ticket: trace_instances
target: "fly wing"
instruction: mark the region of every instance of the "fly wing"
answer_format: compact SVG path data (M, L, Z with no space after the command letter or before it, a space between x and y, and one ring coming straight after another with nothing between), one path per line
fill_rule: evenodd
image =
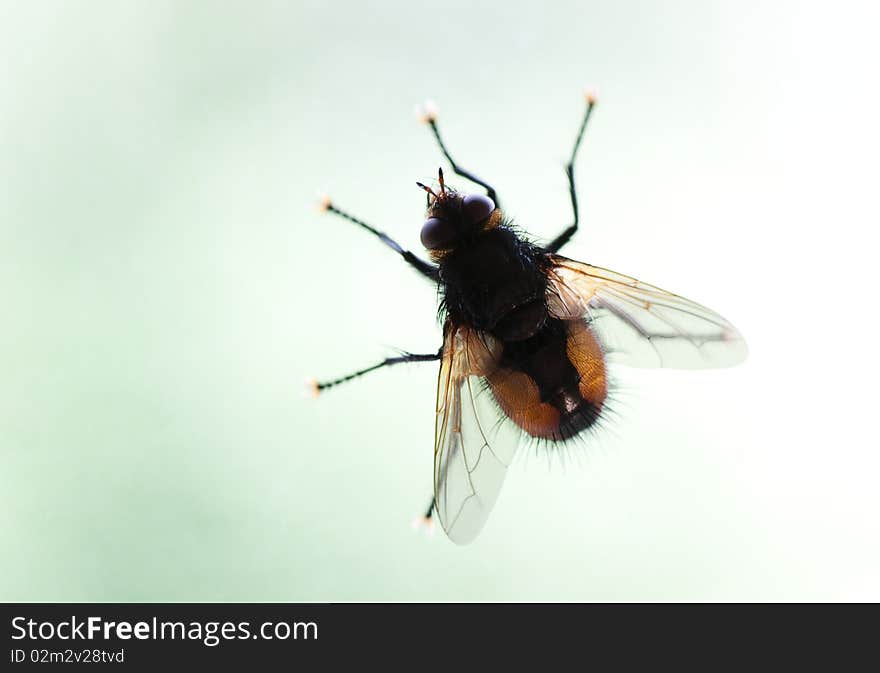
M460 545L473 540L483 527L500 491L506 472L517 447L520 434L504 418L484 379L494 371L501 353L501 344L488 334L447 323L445 339L438 384L435 433L434 474L435 505L440 522L449 538Z
M566 320L585 318L600 337L609 359L633 367L695 369L733 366L745 360L748 350L744 339L732 324L715 312L699 304L628 276L556 255L551 255L547 301L550 314Z

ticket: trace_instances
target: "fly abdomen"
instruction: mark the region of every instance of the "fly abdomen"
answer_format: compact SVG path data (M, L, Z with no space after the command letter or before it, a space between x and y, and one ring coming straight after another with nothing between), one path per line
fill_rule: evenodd
M572 437L594 424L601 412L607 395L607 383L604 356L598 341L583 321L566 321L550 318L534 336L522 341L505 342L498 369L488 377L489 387L505 414L529 435L539 438L558 441Z

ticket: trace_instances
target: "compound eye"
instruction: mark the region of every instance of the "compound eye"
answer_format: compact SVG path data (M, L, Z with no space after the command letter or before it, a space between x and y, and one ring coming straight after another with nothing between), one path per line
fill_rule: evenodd
M428 219L424 222L420 235L421 241L425 248L431 250L443 249L450 246L456 236L456 231L454 226L449 222L445 220L433 217Z
M495 204L489 197L477 194L471 194L464 197L462 204L462 208L465 216L471 223L476 224L489 217L495 208Z

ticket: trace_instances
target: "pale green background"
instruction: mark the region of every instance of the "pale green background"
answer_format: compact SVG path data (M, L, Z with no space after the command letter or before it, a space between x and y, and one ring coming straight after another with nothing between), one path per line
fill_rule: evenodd
M0 7L0 600L667 600L880 599L875 258L877 251L877 14L871 3L741 2L225 2L3 2ZM449 145L467 166L496 182L510 214L536 236L548 238L570 219L562 166L582 111L585 85L597 85L601 98L578 165L584 226L567 254L641 277L719 309L747 335L753 355L743 368L710 372L617 372L623 389L612 430L564 466L533 455L515 465L484 533L468 548L413 533L408 523L424 506L431 480L435 364L380 372L313 402L300 395L304 377L341 375L400 348L429 352L439 345L434 291L373 239L312 207L318 189L416 249L425 200L412 182L434 176L441 157L411 111L425 97L437 100Z

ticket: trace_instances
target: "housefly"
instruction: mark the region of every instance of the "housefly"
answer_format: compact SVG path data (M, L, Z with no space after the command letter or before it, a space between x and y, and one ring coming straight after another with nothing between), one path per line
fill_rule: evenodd
M480 193L459 192L447 185L441 167L436 185L416 184L426 192L427 210L420 237L430 260L415 256L382 231L339 209L325 196L320 207L374 234L424 277L439 287L443 343L435 353L405 353L335 380L309 382L313 394L387 366L411 362L440 361L435 412L433 497L424 517L429 521L436 514L449 538L462 545L476 538L497 498L509 464L523 435L554 445L568 441L590 429L605 413L609 387L606 364L615 362L630 366L688 369L726 367L742 362L748 353L745 341L729 321L702 305L617 272L564 257L558 253L579 228L579 213L574 174L575 159L597 101L590 93L566 171L574 221L546 245L538 245L514 228L504 215L496 189L454 161L442 139L433 107L425 107L422 116L454 173L482 188Z

